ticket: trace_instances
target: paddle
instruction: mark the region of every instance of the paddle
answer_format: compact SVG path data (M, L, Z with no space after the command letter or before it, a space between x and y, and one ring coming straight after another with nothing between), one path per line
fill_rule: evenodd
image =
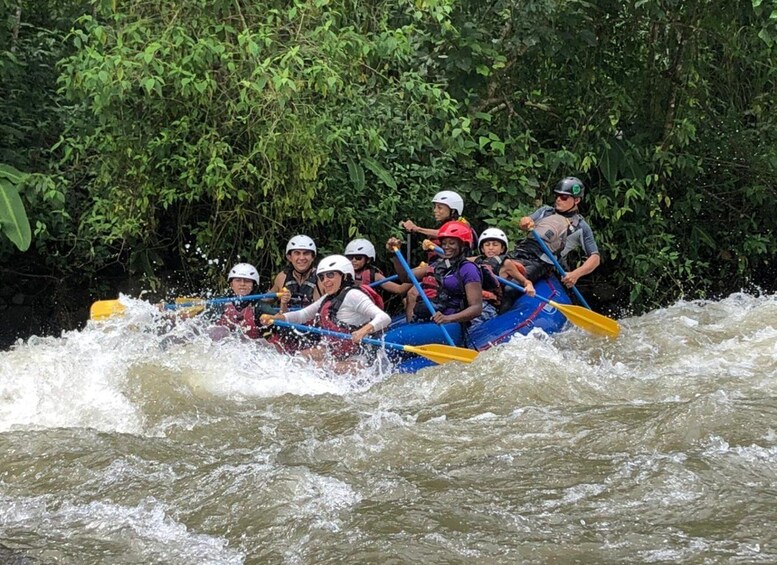
M117 300L104 300L102 301L97 301L92 304L90 308L90 320L103 320L108 319L114 316L122 316L126 308Z
M174 310L178 308L184 308L193 306L221 304L234 302L253 301L276 297L276 293L266 293L262 294L250 295L243 296L223 297L203 300L201 299L193 299L189 302L176 303L170 304L165 304L165 309L170 310Z
M619 335L620 329L619 325L616 321L606 317L591 310L577 306L561 304L551 300L535 294L535 298L550 304L564 314L570 322L594 334L609 337L615 338ZM525 289L520 285L514 282L495 275L501 283L516 289L525 293ZM440 247L436 246L434 248L435 253L442 255L443 251Z
M180 308L184 308L233 302L248 301L252 301L275 297L276 293L264 293L266 294L249 295L241 297L228 297L209 299L205 300L199 299L192 299L188 302L178 302L164 305L165 310L174 310ZM117 300L104 300L93 303L90 309L90 319L99 321L123 314L126 308Z
M370 338L363 338L362 342L371 345L404 351L424 357L438 364L454 361L470 363L477 357L478 352L474 350L439 344L434 344L419 346L414 346L388 342ZM314 333L337 338L352 340L352 335L345 333L341 333L316 327L292 323L280 320L272 320L272 325L291 328L304 332Z
M398 279L398 275L395 274L373 282L368 285L369 286L374 288L383 285L384 283L396 281Z
M612 338L616 338L620 332L620 328L618 322L600 314L579 306L563 304L554 301L539 295L535 295L535 298L547 303L554 307L567 317L570 322L579 327L594 334ZM525 289L520 285L512 281L496 276L501 283L516 289L521 292L525 292Z
M563 277L567 274L555 256L547 246L543 239L536 230L532 229L532 233L535 239L542 248L544 253L550 258L561 277ZM573 284L572 289L578 299L588 310L592 310L588 303L577 288Z
M406 249L407 257L406 257L408 264L411 262L412 250L412 232L408 231L406 234Z
M396 248L394 251L395 256L398 260L409 277L420 296L424 302L432 317L434 316L436 312L430 300L426 295L408 263L402 254L400 249ZM437 325L441 329L446 341L450 347L454 347L455 345L448 331L441 323Z

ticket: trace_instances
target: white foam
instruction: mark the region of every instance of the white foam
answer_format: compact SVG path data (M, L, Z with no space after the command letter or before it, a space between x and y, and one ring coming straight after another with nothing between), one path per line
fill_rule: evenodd
M49 497L15 498L10 505L3 502L0 507L4 509L2 516L3 528L25 526L31 523L41 524L41 533L54 541L68 538L73 531L112 546L126 547L136 559L151 562L160 560L169 563L215 563L227 565L243 563L246 556L241 552L229 549L226 539L190 532L185 525L173 519L169 514L164 504L150 496L136 507L98 501L83 504L68 502L58 505Z

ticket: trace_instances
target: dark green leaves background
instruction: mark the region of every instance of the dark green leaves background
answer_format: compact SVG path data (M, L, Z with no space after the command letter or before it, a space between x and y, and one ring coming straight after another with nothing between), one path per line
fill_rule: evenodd
M299 231L315 237L324 252L339 252L350 238L364 235L380 245L409 216L422 225L431 223L430 196L444 188L464 194L466 215L478 230L494 224L519 237L514 221L550 197L550 189L559 177L575 173L589 186L583 210L597 234L605 261L583 289L638 312L678 299L727 294L751 284L774 288L777 139L775 72L776 2L692 1L404 1L169 1L150 2L0 0L0 163L23 174L16 182L0 177L7 204L0 203L0 266L18 272L34 272L107 293L101 282L118 275L139 278L147 288L163 290L174 276L179 289L221 288L226 266L239 259L254 262L266 275L280 267L286 239ZM8 230L10 218L28 221L28 236Z

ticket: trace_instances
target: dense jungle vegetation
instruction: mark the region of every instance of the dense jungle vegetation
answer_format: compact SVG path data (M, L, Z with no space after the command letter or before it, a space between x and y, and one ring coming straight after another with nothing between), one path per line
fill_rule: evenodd
M750 285L774 290L777 205L777 0L288 0L124 0L0 0L0 273L69 288L88 288L93 299L114 296L116 278L137 277L149 289L223 289L225 268L239 259L254 262L267 277L281 265L286 239L299 231L313 236L323 252L337 252L355 235L369 237L379 247L405 217L431 225L430 197L438 190L453 189L466 197L465 215L479 231L494 224L519 238L515 220L550 198L552 185L571 173L583 179L589 190L582 209L597 235L604 261L583 292L608 285L619 305L638 313L677 299L720 296Z

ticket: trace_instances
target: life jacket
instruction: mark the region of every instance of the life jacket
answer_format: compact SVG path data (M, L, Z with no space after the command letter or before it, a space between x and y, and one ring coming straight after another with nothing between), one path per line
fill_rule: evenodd
M288 306L304 307L312 303L314 292L316 288L316 274L315 269L311 269L310 274L306 280L300 284L294 276L294 270L292 266L287 266L284 270L285 278L284 287L290 291L291 298Z
M369 265L357 273L355 273L354 280L358 285L367 286L376 281L375 277L378 273L382 275L382 271L373 265Z
M337 314L348 293L354 290L360 290L369 297L376 306L383 309L383 301L379 294L369 286L362 285L348 287L342 290L334 297L329 296L325 298L316 317L316 325L322 328L333 331L351 333L361 327L352 325L341 321L337 318ZM331 347L332 354L339 359L348 357L358 352L359 345L348 339L335 338L327 340Z
M436 310L452 309L459 312L466 304L466 292L459 273L461 266L466 259L462 258L452 264L448 260L440 259L427 267L427 271L419 282L424 293L433 303ZM459 283L460 295L451 294L442 284L445 277L451 274L457 278ZM430 315L424 302L420 300L416 303L414 312L417 319L426 319Z
M535 229L554 255L558 255L565 247L567 238L569 235L577 230L579 225L582 220L582 216L576 212L566 215L559 214L552 210L548 210L548 214L538 220L535 224Z
M484 301L486 301L497 307L501 304L502 292L502 286L496 278L504 258L504 254L493 257L480 256L473 262L481 269L482 285L482 289L481 293Z
M261 332L258 326L258 318L255 314L253 306L246 303L227 303L225 307L222 315L215 324L226 327L233 331L239 329L248 337L252 339L260 338Z
M537 221L534 228L551 251L552 253L557 254L564 248L571 223L569 219L561 214L553 213Z

